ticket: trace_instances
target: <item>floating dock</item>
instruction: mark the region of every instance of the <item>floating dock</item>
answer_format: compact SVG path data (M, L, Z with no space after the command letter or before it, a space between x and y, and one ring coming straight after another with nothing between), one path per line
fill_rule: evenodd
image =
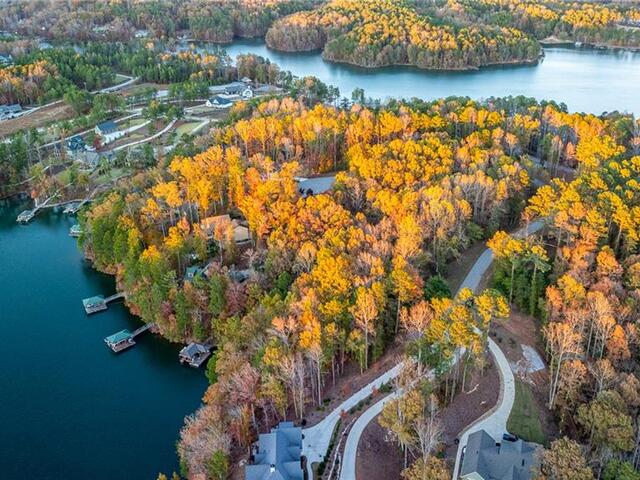
M193 342L181 349L179 357L181 363L186 363L195 368L199 368L209 357L211 348L207 345Z
M117 332L105 338L104 340L107 345L113 352L118 353L136 344L135 337L148 330L155 330L155 323L149 323L144 325L132 332L126 329Z
M35 215L35 211L33 210L26 210L22 212L17 216L17 222L20 223L27 223L31 221L33 219Z
M112 301L119 299L124 298L124 293L118 293L106 298L101 295L90 297L82 300L83 305L87 314L91 314L105 310L108 308L107 304Z
M75 202L68 204L64 210L63 211L64 214L73 214L77 213L79 202Z
M76 224L71 227L69 231L69 235L72 237L77 238L82 234L82 230L79 224Z

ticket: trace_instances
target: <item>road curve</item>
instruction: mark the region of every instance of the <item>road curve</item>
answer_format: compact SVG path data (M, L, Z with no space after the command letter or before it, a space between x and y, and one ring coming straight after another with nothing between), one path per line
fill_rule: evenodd
M512 408L515 396L514 378L507 360L497 344L489 338L489 349L495 360L499 370L501 381L501 389L498 404L490 413L473 424L463 432L457 453L453 479L455 479L458 471L462 448L469 434L479 429L484 428L495 438L501 437L506 430L506 423ZM400 392L394 392L369 408L357 419L348 435L343 456L340 476L340 480L356 480L356 465L358 444L361 436L368 423L381 412L386 402L400 394ZM475 292L478 288L484 275L492 264L493 256L491 250L487 248L476 261L463 281L458 290L468 288ZM517 238L523 238L540 230L543 226L543 221L536 221L516 231L513 236Z

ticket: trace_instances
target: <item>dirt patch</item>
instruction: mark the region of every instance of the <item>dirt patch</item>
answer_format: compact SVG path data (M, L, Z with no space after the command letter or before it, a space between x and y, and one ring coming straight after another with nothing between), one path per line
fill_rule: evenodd
M445 457L449 459L455 459L457 448L455 441L461 431L494 407L497 403L500 389L500 376L492 362L484 368L484 372L475 371L467 383L466 391L458 393L451 404L445 407L440 413L440 420L443 426L443 440L445 451Z
M491 335L502 350L510 363L515 364L523 359L523 354L522 345L527 345L534 348L540 357L544 359L544 350L541 344L540 330L539 321L530 315L526 315L513 307L509 319L502 321L496 321L492 326Z
M53 122L72 118L76 115L72 108L62 102L39 110L31 114L24 115L15 119L0 122L0 137L11 135L22 130L26 130L45 126Z
M336 375L336 380L334 385L331 374L326 375L324 380L325 384L322 397L324 402L322 406L318 407L312 403L307 406L307 411L305 417L307 427L315 424L325 418L327 414L337 407L345 399L349 397L388 370L397 364L404 348L402 339L397 338L393 345L389 346L385 354L373 364L362 375L357 362L349 362L345 364L344 371L340 376Z
M396 443L386 439L385 430L380 426L377 415L368 425L363 432L359 442L356 463L356 479L379 480L384 480L399 479L401 471L404 469L404 460L402 451Z

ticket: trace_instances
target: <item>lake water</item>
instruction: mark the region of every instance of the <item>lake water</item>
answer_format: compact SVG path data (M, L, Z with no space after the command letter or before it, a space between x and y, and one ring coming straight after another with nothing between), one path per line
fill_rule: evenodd
M133 330L142 324L120 304L110 305L108 311L86 316L80 299L97 294L112 294L115 290L113 278L95 271L84 261L74 239L68 236L68 230L75 220L60 213L41 212L30 225L22 226L15 222L16 215L27 205L0 206L0 352L2 356L0 373L0 477L4 480L99 480L116 479L155 480L159 471L170 472L178 468L175 444L184 416L198 408L207 383L203 371L179 365L179 347L149 333L142 334L133 348L116 355L105 346L102 338L125 328Z
M296 76L314 75L324 82L339 87L341 95L349 97L355 88L363 88L367 96L377 98L398 97L432 99L454 95L468 96L478 99L493 96L522 95L566 103L570 110L594 113L617 110L640 114L640 53L619 50L607 51L583 48L545 48L545 57L539 65L489 68L471 72L430 72L408 67L395 67L373 70L332 63L323 61L319 53L284 53L271 50L261 41L248 40L235 42L225 48L232 58L241 53L255 53L276 62L283 70L289 70Z

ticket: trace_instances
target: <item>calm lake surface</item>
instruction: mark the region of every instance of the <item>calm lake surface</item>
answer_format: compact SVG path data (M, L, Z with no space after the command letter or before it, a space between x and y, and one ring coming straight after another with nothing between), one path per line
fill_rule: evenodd
M269 59L297 76L314 75L324 82L339 87L342 96L350 97L354 88L363 88L367 96L377 98L395 97L432 99L454 95L468 96L477 99L495 96L520 95L563 102L573 111L596 113L617 110L640 114L640 54L628 51L609 51L581 48L545 48L545 57L539 65L490 68L472 72L428 72L413 68L397 67L372 70L331 63L323 61L319 53L283 53L268 49L263 41L237 41L224 47L232 58L241 53L254 53Z
M115 290L113 278L95 271L83 260L74 240L68 236L68 229L76 220L60 213L42 212L27 226L15 223L16 216L27 204L0 207L0 352L2 356L0 371L0 476L3 480L155 479L159 471L170 472L178 469L175 444L184 416L198 408L207 383L203 371L181 366L177 358L179 347L149 333L142 334L133 348L118 355L112 353L102 341L105 336L125 328L133 330L142 324L119 303L111 305L107 311L86 316L80 299L97 294L112 294Z

